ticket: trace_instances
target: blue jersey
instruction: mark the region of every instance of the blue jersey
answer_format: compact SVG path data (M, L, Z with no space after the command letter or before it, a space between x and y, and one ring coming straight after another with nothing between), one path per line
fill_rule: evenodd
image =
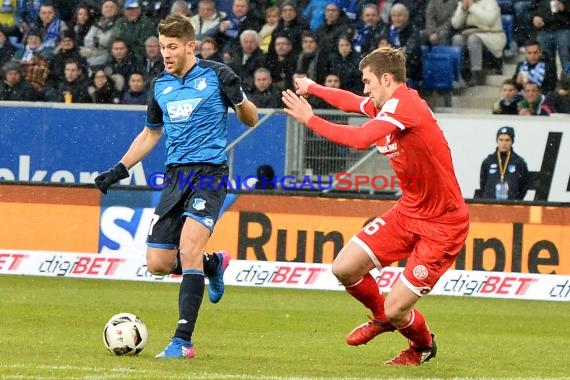
M152 81L150 89L151 98L147 107L146 124L148 128L159 128L164 127L164 133L166 137L166 165L173 165L199 163L222 164L226 162L227 128L228 107L234 107L239 105L246 100L241 84L240 78L226 65L211 61L197 59L196 64L182 77L173 76L165 71Z

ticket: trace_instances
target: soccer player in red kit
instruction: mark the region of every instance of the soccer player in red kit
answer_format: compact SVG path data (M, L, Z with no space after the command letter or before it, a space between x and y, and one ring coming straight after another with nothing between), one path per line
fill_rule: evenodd
M308 78L296 79L297 93L290 91L282 92L286 113L315 132L336 143L358 149L366 149L373 144L389 159L396 174L402 183L403 194L399 201L390 211L370 222L345 245L332 264L332 271L349 293L371 311L372 319L356 328L347 336L347 344L356 346L367 343L379 334L396 330L410 341L409 347L385 364L394 365L420 365L436 356L437 349L434 336L430 331L423 316L414 306L423 295L428 294L445 271L452 265L465 242L469 227L469 214L455 176L449 146L431 110L415 91L406 86L405 56L402 51L388 47L376 49L361 60L360 65L366 98L342 90L320 86ZM318 96L342 111L362 113L372 119L360 126L350 126L331 123L314 115L311 107L305 98L307 94ZM385 298L369 271L374 268L380 269L406 257L407 263L403 272Z

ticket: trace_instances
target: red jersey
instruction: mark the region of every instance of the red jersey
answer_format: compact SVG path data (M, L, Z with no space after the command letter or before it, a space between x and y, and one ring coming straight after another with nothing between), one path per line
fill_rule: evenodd
M309 86L309 93L319 96L332 105L346 112L358 112L372 119L359 127L334 124L314 116L308 122L309 128L336 143L359 149L365 149L374 143L380 152L389 159L396 174L402 183L403 194L397 206L402 213L411 217L425 219L437 217L448 211L452 211L466 206L455 175L449 146L432 112L424 100L420 98L417 92L402 84L380 110L376 107L373 99L369 97L361 97L345 91L314 85Z

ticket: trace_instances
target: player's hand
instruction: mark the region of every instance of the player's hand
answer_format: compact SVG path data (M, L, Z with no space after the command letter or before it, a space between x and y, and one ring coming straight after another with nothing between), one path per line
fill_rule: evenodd
M309 78L305 77L301 78L295 78L296 94L300 96L307 96L308 94L308 89L310 85L315 84L315 82Z
M314 114L311 106L305 98L298 96L290 90L282 92L282 100L284 104L287 108L284 109L284 112L288 115L292 117L299 122L305 125L307 124L309 120Z
M129 173L125 165L120 162L112 168L107 171L101 173L96 177L94 181L96 186L103 194L107 194L107 189L112 185L116 183L122 179L129 177Z

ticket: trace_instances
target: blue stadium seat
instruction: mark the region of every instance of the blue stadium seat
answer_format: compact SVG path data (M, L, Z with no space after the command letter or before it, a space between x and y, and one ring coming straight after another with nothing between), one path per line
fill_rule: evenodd
M461 68L462 60L463 48L458 46L436 45L431 48L431 53L438 54L443 54L451 56L453 67L453 76L455 81L461 81Z
M503 29L506 35L507 41L505 48L505 50L509 50L511 49L511 45L514 37L514 16L512 15L501 15L501 18Z
M429 52L425 54L423 64L423 85L424 89L428 90L449 91L453 91L454 71L454 65L452 56L449 54L445 54Z

